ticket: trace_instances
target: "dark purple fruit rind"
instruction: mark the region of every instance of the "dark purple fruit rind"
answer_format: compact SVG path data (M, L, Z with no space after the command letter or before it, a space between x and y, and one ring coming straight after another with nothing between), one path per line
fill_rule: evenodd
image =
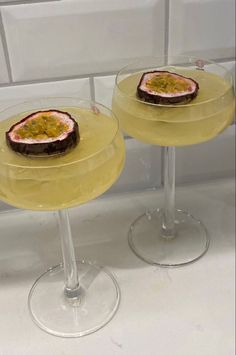
M24 155L47 156L59 154L64 153L69 150L73 148L78 144L80 140L79 127L77 122L73 119L71 115L66 112L64 112L57 110L47 110L46 112L56 112L66 114L69 119L73 122L73 130L69 132L65 138L61 140L57 140L50 142L42 142L28 143L17 141L13 141L10 136L10 134L19 124L28 120L31 116L36 114L45 112L46 111L38 111L31 114L19 121L11 127L9 131L6 132L6 141L8 146L14 151L20 154Z
M139 82L137 89L137 97L143 101L154 104L167 105L174 104L187 103L194 99L197 95L198 94L199 86L197 82L191 78L185 77L181 75L174 73L166 71L153 71L149 72L144 72ZM152 94L140 88L146 75L152 73L161 73L159 72L173 74L182 78L189 80L195 85L195 89L193 92L184 94L177 95L170 97L163 96L159 94Z

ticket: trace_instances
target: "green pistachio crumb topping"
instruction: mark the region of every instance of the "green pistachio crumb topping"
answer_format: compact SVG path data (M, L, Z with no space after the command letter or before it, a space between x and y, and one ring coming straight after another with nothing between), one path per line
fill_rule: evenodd
M166 93L164 94L173 93L178 93L187 91L189 87L189 83L184 79L179 77L174 77L173 75L166 73L167 74L157 75L153 77L146 82L146 85L150 90L155 91L159 93Z
M20 136L22 138L30 138L38 140L40 140L57 137L68 130L68 125L62 122L55 116L42 114L42 115L36 118L31 119L17 130L16 129L16 134Z

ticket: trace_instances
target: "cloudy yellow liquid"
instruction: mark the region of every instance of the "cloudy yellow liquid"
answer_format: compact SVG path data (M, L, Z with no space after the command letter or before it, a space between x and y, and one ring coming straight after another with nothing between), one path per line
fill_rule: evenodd
M86 202L98 196L107 190L111 186L121 173L124 164L125 154L124 141L118 129L118 125L116 120L101 113L95 112L85 109L71 107L67 107L60 110L69 112L79 123L80 135L80 143L71 151L63 155L52 157L39 158L25 157L14 152L6 145L5 138L5 132L10 128L12 124L20 120L26 113L1 121L0 122L0 199L11 205L22 208L36 210L56 210L73 206Z
M164 146L179 146L190 145L207 141L215 137L227 127L234 120L234 95L232 87L230 83L219 76L212 73L201 70L182 69L175 67L167 67L162 70L167 70L192 78L198 82L200 89L197 97L189 103L185 105L159 106L141 102L136 98L136 90L140 79L143 72L138 72L130 75L119 81L114 91L113 100L113 110L120 121L122 129L131 136L144 142Z

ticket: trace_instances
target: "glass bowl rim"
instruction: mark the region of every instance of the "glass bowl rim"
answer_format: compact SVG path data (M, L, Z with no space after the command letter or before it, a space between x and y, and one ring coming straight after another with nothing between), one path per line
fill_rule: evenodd
M91 108L97 105L110 112L110 117L115 120L117 126L113 136L106 145L102 147L97 151L81 159L75 160L71 162L59 164L52 164L48 166L29 166L21 164L14 164L3 161L0 162L0 166L3 165L8 166L14 168L37 169L46 169L61 168L66 166L73 165L77 163L85 161L99 154L107 147L112 144L112 143L116 137L120 130L120 124L118 119L112 110L103 104L95 100L91 99L86 99L77 97L69 96L49 96L47 97L41 96L27 100L22 101L10 106L9 106L2 110L0 110L0 114L4 113L11 109L17 108L20 105L25 105L42 100L48 101L53 100L75 100L81 103L85 103L90 104ZM39 160L41 159L50 158L50 154L49 156L42 157L44 156L39 157L35 156L36 157L29 156L28 158L34 158ZM17 155L22 156L27 158L28 155L19 154ZM62 153L57 155L59 157L65 155L67 155ZM6 118L6 119L14 117L14 114ZM57 157L55 155L51 157ZM38 109L40 110L40 106ZM80 106L77 107L81 108ZM65 105L66 107L66 102ZM89 108L84 108L87 109ZM0 122L1 124L1 119Z
M130 100L152 107L175 108L175 109L180 108L188 108L195 107L219 100L219 98L224 97L227 93L231 91L233 87L233 77L229 69L225 68L224 66L217 62L212 60L207 59L203 57L199 57L184 55L164 55L162 56L148 56L141 59L137 59L124 66L120 69L116 75L115 80L115 88L118 89L122 96L126 96ZM201 60L206 64L213 64L220 68L227 74L230 76L230 87L222 94L214 98L209 99L202 102L194 103L194 102L183 104L158 104L146 102L131 95L127 95L123 93L119 86L118 79L122 72L124 71L136 63L141 63L142 61L145 65L145 60L155 59L157 60L163 59L167 59L172 58L181 59L185 58L190 60L191 59L196 61ZM167 64L163 63L162 67L172 66L177 65L182 63L173 64ZM138 69L135 73L139 73ZM140 69L140 73L141 71L144 69Z

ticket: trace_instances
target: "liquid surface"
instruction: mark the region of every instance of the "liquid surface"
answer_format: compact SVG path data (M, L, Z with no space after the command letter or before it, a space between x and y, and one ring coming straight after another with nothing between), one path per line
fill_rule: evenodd
M198 82L199 86L199 91L197 97L189 103L185 105L160 106L142 102L136 98L136 89L143 72L135 73L125 77L120 81L114 91L113 102L113 110L120 121L122 127L126 133L144 142L164 146L181 146L194 144L203 142L213 138L225 129L232 121L234 117L234 96L232 87L230 83L219 76L202 70L198 70L184 69L176 67L166 67L162 70L168 70L192 79Z
M37 157L26 157L14 152L6 145L5 136L5 132L16 122L23 118L28 113L24 113L0 122L0 199L12 205L17 207L35 210L55 210L74 206L90 200L98 196L107 190L119 176L124 164L125 154L124 143L123 138L118 130L117 123L114 118L107 116L103 114L84 109L72 107L65 107L62 111L67 111L79 123L80 137L80 143L72 150L66 154L52 157L39 158Z

